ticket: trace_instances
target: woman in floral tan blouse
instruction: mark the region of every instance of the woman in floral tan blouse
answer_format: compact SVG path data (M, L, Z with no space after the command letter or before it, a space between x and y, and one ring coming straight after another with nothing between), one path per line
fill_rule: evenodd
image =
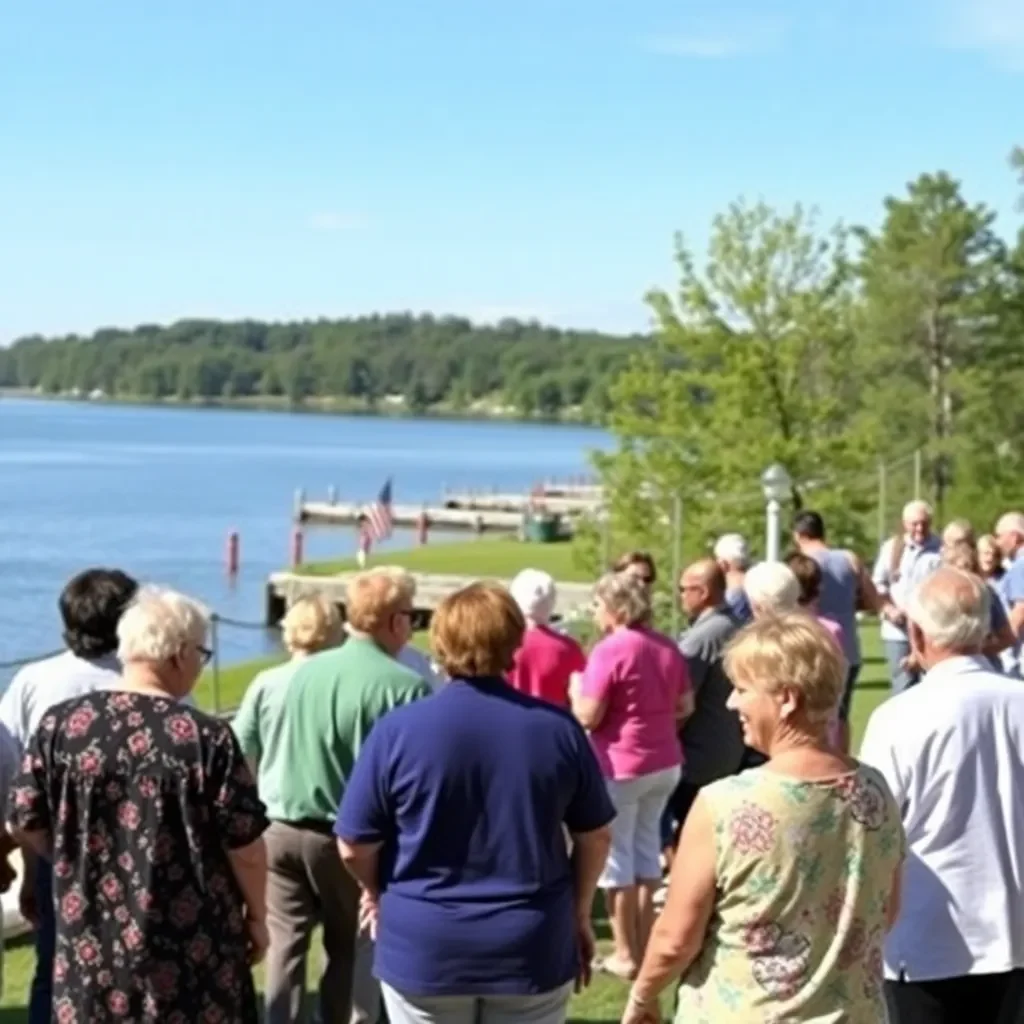
M167 1024L256 1024L257 1012L251 965L267 948L263 893L266 871L262 835L267 823L252 777L228 724L178 702L191 691L207 658L205 613L191 601L171 592L143 591L119 622L119 657L125 669L120 688L69 700L48 711L26 749L21 775L13 790L11 819L17 840L53 860L57 932L52 1018L60 1024L121 1020Z
M804 613L759 618L733 641L725 662L735 689L728 704L740 715L745 743L768 756L767 764L703 788L686 822L672 872L665 909L658 922L623 1016L623 1024L639 1024L659 1018L658 996L679 975L678 1024L749 1024L753 1022L876 1024L887 1019L882 984L882 938L898 914L900 874L905 842L899 812L880 774L831 748L824 733L845 684L846 667L841 653L825 628Z

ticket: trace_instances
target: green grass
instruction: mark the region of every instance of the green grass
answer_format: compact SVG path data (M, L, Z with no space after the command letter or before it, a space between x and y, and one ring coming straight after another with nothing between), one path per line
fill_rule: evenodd
M411 572L444 575L464 575L473 577L510 578L524 568L537 568L548 572L557 580L569 582L592 582L594 574L575 560L575 547L569 542L545 544L522 542L510 537L495 538L485 537L460 543L427 545L411 550L392 553L384 552L371 557L368 565L400 564ZM346 571L356 571L359 567L354 559L338 561L306 563L298 571L314 575L330 575Z
M867 624L861 628L864 664L852 704L851 724L856 748L871 712L889 695L889 683L876 624ZM0 1024L13 1024L24 1019L28 989L34 967L34 956L30 939L22 938L9 943L4 962L4 991L0 1006ZM586 1021L617 1022L620 1018L628 987L616 979L599 975L588 990L573 1000L570 1011L570 1020ZM237 705L246 687L256 673L279 659L265 658L226 669L220 681L222 707ZM212 707L212 685L209 671L197 687L196 696L201 706ZM608 934L607 923L599 917L596 929L603 949L607 950ZM315 978L319 956L314 956L309 978ZM417 643L425 645L425 634L417 634ZM257 981L262 985L262 970L257 970Z

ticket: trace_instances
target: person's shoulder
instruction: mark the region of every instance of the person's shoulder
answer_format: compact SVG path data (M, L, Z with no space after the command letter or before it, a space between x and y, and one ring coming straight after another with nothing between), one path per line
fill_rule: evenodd
M13 676L8 690L14 692L22 691L52 682L60 683L78 662L68 650L25 665Z

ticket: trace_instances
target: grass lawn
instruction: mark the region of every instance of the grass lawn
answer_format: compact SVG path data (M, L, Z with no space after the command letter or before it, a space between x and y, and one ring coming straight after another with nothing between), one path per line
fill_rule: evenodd
M851 723L856 747L872 710L888 695L889 687L877 626L869 624L862 627L861 634L865 661L853 701ZM4 962L4 991L0 1006L0 1024L13 1024L24 1019L28 988L34 966L34 957L30 939L26 937L9 943ZM576 1020L618 1022L627 992L627 985L615 979L599 976L588 990L573 1000L569 1018ZM220 685L222 707L237 704L255 673L275 660L262 659L227 669L222 673ZM199 703L208 707L212 701L212 682L208 672L196 692ZM605 920L598 920L598 937L605 946L609 937ZM504 545L504 542L483 541L480 546ZM425 644L425 636L421 633L416 639ZM262 982L262 971L257 971L258 981Z
M570 582L591 582L594 574L576 562L574 544L566 542L546 544L521 542L511 537L482 537L459 543L426 545L410 550L390 553L384 552L371 556L367 566L398 564L412 572L443 575L463 575L477 577L507 579L526 568L538 568L549 572L555 579ZM345 571L356 571L358 566L354 559L339 561L306 563L296 571L314 575L330 575Z

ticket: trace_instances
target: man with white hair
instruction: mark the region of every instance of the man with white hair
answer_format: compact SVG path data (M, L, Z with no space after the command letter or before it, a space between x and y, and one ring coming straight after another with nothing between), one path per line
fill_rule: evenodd
M751 620L752 614L744 584L746 572L750 561L748 545L744 537L736 532L720 536L714 547L714 557L725 575L726 583L725 604L738 623L745 624Z
M951 567L941 567L918 586L908 599L909 627L926 672L919 685L882 704L870 718L860 757L882 773L902 810L907 846L899 916L885 944L886 985L893 1022L1018 1022L1024 1001L1024 776L1024 686L994 671L981 652L989 627L989 589L978 577Z
M898 693L915 684L920 678L919 670L909 667L911 648L906 625L906 602L916 587L941 564L941 539L932 533L932 509L926 502L916 500L906 504L902 514L903 532L882 544L871 577L878 594L882 642L889 668L892 692Z
M567 709L569 705L568 691L571 677L586 668L586 657L580 645L571 637L556 632L549 626L555 606L557 595L555 581L548 573L534 569L526 569L519 573L510 585L510 592L526 619L527 628L508 678L509 683L518 691Z

